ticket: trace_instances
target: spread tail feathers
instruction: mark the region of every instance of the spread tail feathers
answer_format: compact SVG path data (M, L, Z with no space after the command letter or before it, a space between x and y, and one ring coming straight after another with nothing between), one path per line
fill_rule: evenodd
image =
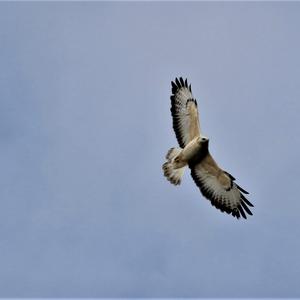
M179 185L181 183L181 179L183 175L185 166L177 168L175 160L174 162L174 160L180 153L182 149L178 148L172 148L167 152L166 156L167 162L164 163L162 167L163 169L164 175L167 179L169 181L173 184L175 185Z

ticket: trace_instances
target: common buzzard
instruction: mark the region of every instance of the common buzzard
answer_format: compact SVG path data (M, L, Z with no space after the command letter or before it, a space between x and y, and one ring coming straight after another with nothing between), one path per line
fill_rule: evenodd
M179 185L186 166L190 168L192 177L201 192L216 208L233 216L239 219L241 216L246 219L246 214L253 215L248 206L253 207L252 203L248 201L244 195L249 193L235 183L235 178L230 174L219 167L209 152L209 139L201 133L197 106L197 102L192 93L191 85L188 85L187 78L185 81L180 77L171 82L172 86L171 105L171 112L173 120L173 128L180 147L176 148L172 148L167 152L166 161L163 165L163 172L167 179L174 185Z

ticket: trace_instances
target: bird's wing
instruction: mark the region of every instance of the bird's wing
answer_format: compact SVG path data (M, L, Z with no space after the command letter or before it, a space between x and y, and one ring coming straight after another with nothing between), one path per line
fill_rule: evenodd
M190 167L192 177L202 193L206 198L210 200L212 205L223 212L230 214L237 218L241 216L246 219L247 218L246 213L253 215L248 206L253 207L252 203L249 202L243 194L248 194L248 192L243 189L234 182L235 178L231 175L220 168L218 166L210 154L208 153L206 157L200 162Z
M188 85L187 79L184 81L182 77L171 82L172 86L171 105L171 112L173 119L173 126L179 145L183 148L195 137L200 135L199 117L198 116L197 103L196 99L194 99L192 94L191 85Z

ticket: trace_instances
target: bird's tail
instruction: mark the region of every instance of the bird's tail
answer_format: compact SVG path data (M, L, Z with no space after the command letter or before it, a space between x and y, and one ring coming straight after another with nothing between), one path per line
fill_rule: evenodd
M185 167L185 165L181 168L175 160L182 150L181 148L172 148L167 152L166 157L167 161L163 164L162 168L163 168L164 175L167 179L169 181L173 184L175 185L179 185L181 183L181 179L183 175Z

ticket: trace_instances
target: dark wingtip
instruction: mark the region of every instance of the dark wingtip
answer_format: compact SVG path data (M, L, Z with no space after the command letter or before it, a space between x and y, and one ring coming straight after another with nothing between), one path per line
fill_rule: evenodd
M181 88L185 87L185 88L189 89L190 92L192 92L191 87L191 83L189 86L188 84L187 77L184 81L183 77L176 77L174 81L171 81L172 93L175 95L177 91Z
M243 194L240 194L242 199L245 203L251 207L255 207L254 206Z
M185 86L184 81L182 77L180 77L180 82L182 87L184 87Z
M249 192L248 192L242 188L240 186L236 184L238 189L245 194L249 194Z
M245 210L249 215L253 215L249 208L247 206L244 201L241 201L241 204Z
M241 206L240 204L238 207L238 208L241 214L244 219L247 219L247 217L242 207Z
M238 219L240 219L240 214L238 210L236 209L234 209L232 213L232 215Z
M235 181L236 179L229 173L225 171L224 171L229 177L231 180Z

